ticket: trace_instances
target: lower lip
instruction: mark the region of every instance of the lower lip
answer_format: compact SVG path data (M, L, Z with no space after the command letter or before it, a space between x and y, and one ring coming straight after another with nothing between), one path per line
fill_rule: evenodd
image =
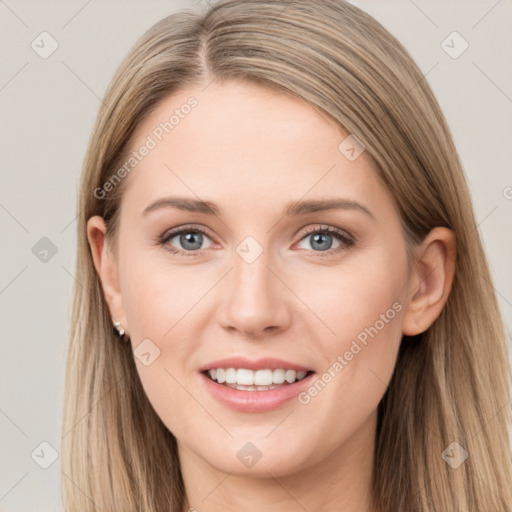
M310 384L314 373L310 374L300 381L266 391L249 391L239 390L217 383L204 374L200 374L208 390L215 399L221 403L239 412L265 412L277 409L296 396L306 387Z

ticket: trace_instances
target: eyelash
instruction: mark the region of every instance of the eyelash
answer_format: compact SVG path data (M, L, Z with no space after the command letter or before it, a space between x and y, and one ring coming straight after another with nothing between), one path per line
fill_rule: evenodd
M303 233L299 241L301 241L309 236L319 233L327 233L331 235L341 242L340 246L336 248L323 251L310 250L315 253L320 257L328 257L343 250L347 250L355 245L355 240L347 235L339 229L329 226L322 226L320 227L310 228ZM200 228L192 226L184 226L167 232L158 239L159 244L167 250L174 254L190 257L201 255L205 250L199 250L185 251L173 248L168 242L176 236L185 233L198 233L206 236L210 238L207 232Z

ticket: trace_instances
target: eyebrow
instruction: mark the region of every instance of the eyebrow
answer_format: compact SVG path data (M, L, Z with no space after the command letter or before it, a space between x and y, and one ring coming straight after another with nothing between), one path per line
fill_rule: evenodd
M285 209L285 216L299 216L322 211L337 210L356 210L366 214L375 221L375 218L371 211L365 206L355 201L347 199L335 198L337 199L311 200L304 200L294 201L288 204ZM175 208L181 210L220 217L221 215L220 209L213 202L173 196L159 199L151 203L143 210L142 215L145 216L153 211L164 208Z

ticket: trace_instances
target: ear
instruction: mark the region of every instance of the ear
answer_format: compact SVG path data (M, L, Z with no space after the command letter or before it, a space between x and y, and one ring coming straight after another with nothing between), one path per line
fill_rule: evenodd
M120 291L118 275L118 269L116 260L105 238L106 232L106 228L104 220L101 216L92 216L87 223L87 235L93 258L95 268L101 282L105 298L113 321L119 321L124 329L128 332L124 308Z
M455 235L452 230L442 227L436 227L429 233L415 251L415 259L410 277L409 299L403 318L402 330L404 335L412 336L420 333L429 328L440 314L445 304L452 286L455 270Z

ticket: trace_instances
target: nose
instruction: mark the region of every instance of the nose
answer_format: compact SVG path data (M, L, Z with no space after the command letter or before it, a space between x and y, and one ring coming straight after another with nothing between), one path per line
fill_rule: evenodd
M288 301L290 293L274 269L269 268L269 262L264 251L252 264L245 261L235 253L233 260L233 267L224 280L224 285L221 291L223 298L217 312L219 322L223 328L229 331L242 333L244 336L257 339L287 329L291 321L291 314Z

